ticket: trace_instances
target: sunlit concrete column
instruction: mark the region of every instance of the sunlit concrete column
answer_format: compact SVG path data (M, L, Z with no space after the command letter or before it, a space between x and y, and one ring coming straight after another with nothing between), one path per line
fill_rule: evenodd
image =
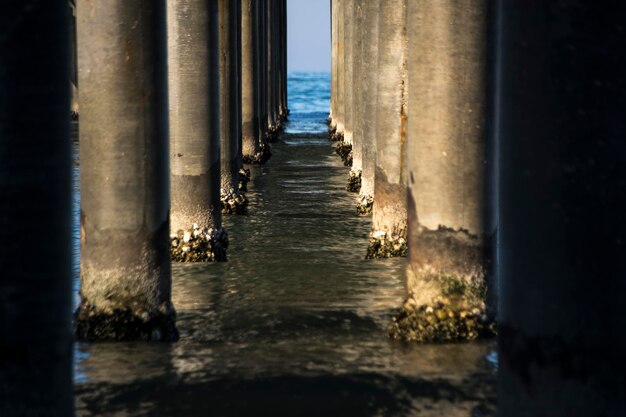
M615 416L626 415L626 385L623 353L626 349L626 278L626 220L623 214L626 209L626 142L626 55L626 38L623 32L626 3L569 0L547 5L541 2L499 1L497 77L497 94L500 184L499 239L499 273L501 281L498 416L525 417L542 415L554 417Z
M175 340L178 336L175 324L175 313L171 303L171 274L169 250L170 203L168 185L168 130L165 1L143 2L129 2L125 0L103 0L98 2L78 0L78 54L81 103L80 129L81 207L81 304L76 316L78 339L97 340Z
M73 415L71 328L71 156L68 111L70 105L69 72L68 0L51 0L28 5L0 5L0 186L0 333L0 416L45 416L61 417Z
M355 28L355 17L354 8L355 0L343 0L342 5L344 10L343 17L343 65L343 71L344 87L342 91L344 109L342 113L343 117L343 139L337 144L336 149L337 154L341 157L345 166L352 166L352 148L354 109L353 101L354 87L353 70L354 66L353 43Z
M171 236L172 260L180 262L226 261L227 236L221 226L220 179L220 97L218 23L218 3L201 0L168 0L167 6L170 131Z
M239 93L238 66L238 48L237 41L240 24L239 19L240 0L219 0L219 59L220 101L221 179L221 209L223 214L242 214L246 211L247 199L239 190L240 174L240 163L239 136L240 124L238 107L240 106Z
M361 186L357 206L357 213L365 215L371 213L374 200L374 188L376 157L377 118L378 110L377 106L378 62L378 38L379 34L378 21L379 6L380 0L362 1L363 24L363 30L362 51L363 55L361 73L361 89L359 97L363 117L362 124L362 165Z
M379 11L379 50L378 59L377 114L372 116L377 118L377 147L375 177L375 204L373 210L373 224L367 258L406 256L406 221L407 217L406 204L406 124L407 116L406 31L406 10L407 0L394 1L381 1Z
M486 229L489 202L486 192L488 158L485 127L487 42L487 0L414 0L408 2L408 55L409 89L407 150L408 188L408 235L407 300L391 331L393 337L422 342L442 342L474 339L491 334L486 305L487 277L492 275L486 247L493 241L495 231Z
M244 192L248 191L247 185L250 179L250 169L244 167L243 162L243 89L243 65L242 34L243 4L245 0L237 0L238 4L237 9L237 23L238 25L236 33L237 63L237 90L236 94L237 106L237 119L239 124L237 131L238 150L237 155L237 163L239 168L238 183L238 188L240 192Z
M329 135L333 135L336 130L337 124L335 117L336 112L337 80L337 41L338 43L337 34L338 21L337 16L338 0L330 0L331 31L331 87L330 110L328 121L329 127Z
M242 118L241 122L242 136L242 154L243 162L249 164L258 164L263 162L259 139L259 124L260 120L259 111L258 63L257 32L258 19L257 0L242 0L241 39L241 64L242 80L241 84L242 92Z
M345 62L344 55L345 54L344 47L345 22L344 21L345 12L344 7L346 0L335 0L337 4L337 12L336 16L337 24L337 47L337 60L336 71L337 75L336 90L336 105L334 117L336 121L336 128L329 137L333 141L343 142L344 128L344 112L345 108L344 91L345 78L344 63Z
M361 186L362 167L363 163L362 155L363 137L364 133L363 128L363 121L366 115L364 113L364 104L362 95L363 75L363 63L362 59L363 55L362 51L363 45L362 38L366 29L364 26L363 6L364 0L354 0L354 22L353 45L352 56L353 54L353 73L352 92L353 100L352 123L353 127L352 148L352 167L349 174L347 190L351 192L359 193Z

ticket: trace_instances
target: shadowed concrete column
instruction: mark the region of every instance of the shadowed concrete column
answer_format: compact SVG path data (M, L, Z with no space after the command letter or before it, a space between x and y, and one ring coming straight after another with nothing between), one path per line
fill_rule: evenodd
M221 209L224 214L241 214L245 212L248 203L246 197L239 192L240 168L239 132L240 128L239 112L238 108L240 104L239 95L238 64L238 33L240 25L239 18L240 0L219 0L219 40L220 118L221 164Z
M257 46L259 51L259 62L260 112L260 123L259 140L262 146L268 146L268 90L267 83L268 79L267 40L267 10L268 0L258 0L259 13L258 40Z
M254 45L256 52L256 67L255 75L257 79L257 87L258 125L257 140L259 144L260 153L261 157L257 163L262 164L266 162L270 159L271 155L270 147L267 140L268 127L267 118L267 62L266 23L267 19L266 12L266 4L267 0L258 0L253 4L256 9L255 18L255 32Z
M409 0L408 13L408 37L410 48L408 52L409 89L407 153L408 177L408 236L409 246L407 276L408 298L391 331L393 337L422 342L437 342L474 339L491 333L486 312L486 279L490 271L486 248L496 231L485 229L489 202L486 195L487 155L485 130L487 6L486 0Z
M499 273L501 281L498 415L507 417L548 416L555 417L616 416L626 415L626 371L623 356L626 346L626 259L625 255L626 225L624 214L626 207L626 117L626 38L623 31L626 3L569 0L548 4L536 1L499 1L498 29L500 33L497 63L497 94L500 185L499 238Z
M376 156L377 118L378 110L377 106L378 62L378 38L379 34L378 21L379 6L380 0L364 0L362 4L363 16L363 41L362 50L363 55L361 73L361 93L359 97L363 117L362 122L362 164L361 187L357 205L357 214L367 214L371 212L374 200L374 187Z
M282 63L283 73L282 82L283 86L282 91L282 111L283 119L287 119L289 113L288 102L288 61L287 57L288 51L288 44L287 40L288 32L288 19L287 15L288 11L288 7L287 0L282 0L283 23L282 25L283 29L282 42Z
M7 3L0 5L0 189L0 264L2 269L0 281L0 411L1 416L45 416L61 417L73 415L71 328L71 158L68 110L70 105L69 72L68 0L50 0L33 4Z
M267 37L266 41L267 53L267 87L268 125L268 141L272 142L277 140L278 130L278 122L275 111L276 93L275 75L276 67L275 59L276 55L275 43L276 39L275 27L276 15L275 4L276 0L267 0L267 7L266 20L267 26L266 31Z
M70 68L71 98L70 113L71 119L75 121L78 120L79 114L78 91L77 87L78 81L77 54L76 19L76 5L75 0L70 0L68 5L69 7L69 34L70 56Z
M363 24L363 4L365 0L354 0L354 22L353 45L352 56L353 54L353 74L352 91L353 100L352 123L353 127L352 148L352 168L349 175L347 190L351 192L359 193L361 186L362 164L363 125L364 115L364 104L362 94L363 60L362 62L363 52L362 50L363 46L362 38L366 29Z
M226 261L227 236L221 226L220 181L220 109L218 19L218 2L199 0L169 0L167 6L169 87L170 129L171 203L172 259L179 262Z
M345 12L345 4L346 0L335 0L337 4L337 12L336 16L337 24L337 43L336 50L337 58L336 71L337 75L336 90L336 105L334 118L336 121L336 127L329 137L330 140L339 142L343 141L344 129L344 110L345 106L344 93L345 74L344 57L344 46L345 24L344 20Z
M352 166L352 149L353 127L354 110L353 99L354 89L353 66L353 43L355 28L355 19L354 6L355 0L342 0L343 14L343 73L344 87L342 91L343 95L343 103L344 109L342 113L343 119L343 136L336 147L336 152L342 159L345 166Z
M332 136L336 130L337 126L337 122L335 118L336 113L337 79L337 47L338 37L337 33L338 21L337 16L338 0L330 0L331 12L330 10L331 18L331 88L330 111L328 120L329 126L329 135Z
M175 313L171 303L171 278L169 248L168 134L165 1L144 2L116 0L78 1L78 54L81 103L80 139L81 185L81 304L76 317L78 338L90 340L176 340Z
M377 117L377 147L375 181L375 197L376 203L373 210L373 225L367 257L372 258L405 256L406 252L406 137L407 104L406 43L406 0L381 1L379 15L379 54L378 58L377 113L371 117Z

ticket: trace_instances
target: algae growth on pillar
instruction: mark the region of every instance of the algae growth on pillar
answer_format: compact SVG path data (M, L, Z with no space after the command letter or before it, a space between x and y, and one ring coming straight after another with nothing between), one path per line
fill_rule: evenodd
M172 260L179 262L194 262L225 261L228 238L221 224L220 179L220 114L218 2L198 0L172 0L167 2L169 107L170 143L169 147L171 199L171 244Z
M80 340L139 340L170 341L178 339L174 309L171 303L171 274L169 248L170 206L168 181L168 130L165 1L131 2L120 0L105 0L94 2L85 0L78 3L78 55L81 104L80 129L80 185L81 189L80 226L81 255L80 288L81 303L76 315L76 333Z
M407 87L406 54L407 47L406 30L406 18L407 0L381 1L378 16L378 33L377 106L377 114L371 116L377 118L376 135L375 190L375 204L373 209L372 230L370 236L370 243L367 253L367 258L384 258L405 256L407 247L406 234L407 223L406 198L406 157Z

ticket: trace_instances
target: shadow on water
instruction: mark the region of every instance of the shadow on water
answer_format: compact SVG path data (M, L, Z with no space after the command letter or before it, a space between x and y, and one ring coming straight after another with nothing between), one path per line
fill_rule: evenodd
M395 309L401 304L404 292L404 260L364 261L371 220L355 216L355 195L345 192L348 173L324 135L329 80L327 74L291 74L290 81L291 117L280 142L272 146L273 157L266 166L252 169L249 215L225 217L224 223L231 241L227 264L173 265L173 300L178 312L179 342L172 344L114 343L76 345L76 402L78 415L153 415L168 416L273 414L289 416L356 415L492 416L495 402L493 344L484 342L465 345L419 346L390 341L385 330Z

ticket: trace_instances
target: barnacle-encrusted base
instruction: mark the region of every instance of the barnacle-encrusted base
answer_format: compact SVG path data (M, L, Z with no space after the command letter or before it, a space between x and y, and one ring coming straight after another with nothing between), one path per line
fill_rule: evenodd
M356 210L358 215L367 215L371 213L373 208L374 202L374 197L370 195L360 195L357 199Z
M369 259L390 258L397 257L406 257L407 251L406 229L403 229L398 232L393 234L384 232L383 231L372 233L370 237L370 243L367 252L366 258Z
M262 165L266 163L270 159L272 155L269 145L262 144L258 153L254 155L243 155L243 163L254 165Z
M220 199L221 200L222 214L244 214L247 212L248 200L245 195L235 191L232 189L227 192L222 192Z
M393 319L388 329L389 334L392 339L418 342L423 343L438 343L468 341L495 335L496 331L494 322L489 317L483 297L476 297L473 293L474 289L470 288L462 280L451 277L442 277L441 288L443 293L428 304L417 305L413 298L409 296L398 313Z
M247 187L251 177L251 174L250 169L242 168L239 171L239 181L238 185L239 191L243 192L248 191L248 187Z
M178 340L179 334L175 324L176 314L172 304L168 302L161 304L158 308L142 306L135 302L129 301L127 306L102 310L97 309L86 301L83 301L74 316L75 335L78 340L89 341L155 341L170 342Z
M352 145L342 140L337 145L335 149L336 153L340 156L345 166L351 167L353 163Z
M170 236L172 261L175 262L221 262L227 260L226 251L228 247L228 236L226 232L223 228L215 228L200 227L195 223L192 228L186 231L180 230Z
M350 170L349 175L347 187L346 186L347 191L355 193L359 193L361 188L361 182L362 174L361 170Z

